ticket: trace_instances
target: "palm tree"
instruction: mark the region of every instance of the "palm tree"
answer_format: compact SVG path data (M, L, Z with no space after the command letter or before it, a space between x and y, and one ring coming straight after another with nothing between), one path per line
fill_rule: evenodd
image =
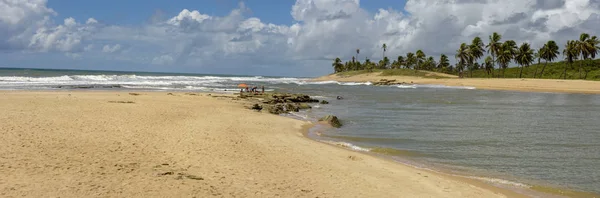
M550 40L541 48L544 50L540 50L540 54L541 58L545 60L545 63L540 74L540 78L543 78L543 74L546 66L547 66L548 62L552 62L553 60L557 58L560 53L559 50L559 48L555 41L551 40Z
M423 62L424 62L426 57L425 53L422 50L418 50L416 53L416 59L417 67L415 68L416 70L421 69L420 67Z
M398 69L402 68L402 67L405 63L405 58L402 56L398 56L397 60L398 64Z
M589 62L594 59L595 59L596 55L600 49L600 45L599 47L598 45L600 42L597 37L598 36L592 36L592 37L587 39L586 42L587 51L589 58L587 63L586 61L586 65L589 65ZM589 71L589 66L586 66L584 70L585 70L585 74L584 79L587 79L587 75Z
M489 43L486 47L491 55L492 57L492 64L495 64L496 60L495 59L498 55L499 54L502 43L500 41L502 38L502 36L496 32L493 33L493 34L489 36ZM494 65L491 66L494 67Z
M525 66L529 66L534 60L533 56L534 52L528 43L523 43L520 47L516 56L515 57L515 62L517 62L521 67L519 78L523 77L522 76L523 68Z
M370 72L372 72L373 68L374 68L374 64L369 60L371 59L366 58L365 61L365 65L366 69Z
M438 65L438 71L443 72L445 71L447 67L449 67L450 63L449 65L449 60L447 56L445 54L441 54L440 59Z
M410 53L407 53L406 58L406 65L405 63L406 68L410 69L410 67L411 67L415 64L416 60L415 56L412 52L408 52Z
M498 56L496 60L499 64L499 65L503 70L503 77L505 77L505 69L507 68L511 61L513 57L513 51L511 46L503 44L500 48L497 55L499 55Z
M459 77L463 77L462 73L464 69L465 64L467 64L470 59L469 48L467 44L466 43L462 43L460 47L457 51L456 56L457 61L457 65L456 67L459 73Z
M381 59L380 66L381 68L379 69L387 69L387 67L390 63L390 60L386 57L384 57L382 61Z
M382 60L385 56L385 53L387 49L387 45L384 43L382 46L383 51Z
M478 59L482 57L485 51L484 48L484 44L481 39L480 37L475 37L472 42L473 43L469 46L469 50L471 57L471 65L475 62L476 63ZM471 66L470 72L470 75L472 78L472 74L473 66Z
M589 39L590 35L586 33L582 33L580 36L580 38L576 43L576 49L578 56L581 55L581 60L586 60L589 55L589 52L590 46L588 46L589 42L586 41ZM582 66L582 62L584 61L580 61L579 66L579 78L582 78L581 74Z
M579 54L578 50L577 49L577 41L575 40L569 40L565 46L565 48L563 51L563 56L565 56L565 59L568 64L572 67L573 62L576 60ZM564 79L566 79L567 64L565 64L565 68L563 74L564 75Z
M493 72L494 66L493 62L494 62L493 58L489 56L488 56L484 59L484 63L485 67L488 77L489 77L490 73L492 76L493 78Z
M436 64L434 59L431 55L430 57L428 57L426 61L424 63L424 69L426 70L433 71L433 67L434 69Z
M332 64L332 66L334 69L334 73L338 73L343 71L344 67L343 69L344 65L343 66L342 62L340 58L336 58Z

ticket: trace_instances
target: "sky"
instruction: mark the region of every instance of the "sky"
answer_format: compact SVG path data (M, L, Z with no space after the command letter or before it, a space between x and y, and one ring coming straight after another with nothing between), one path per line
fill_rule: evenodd
M562 48L567 40L577 39L582 32L593 34L600 32L600 0L357 0L176 0L172 1L156 0L114 0L92 1L70 0L0 0L0 67L12 67L167 72L201 73L206 74L231 74L310 77L324 75L332 72L331 61L337 57L347 60L356 54L356 49L360 49L359 59L381 60L382 54L381 46L384 42L389 47L385 55L391 58L421 49L428 55L437 59L442 53L452 57L462 42L468 43L477 35L487 42L490 33L497 32L503 36L503 40L514 40L518 43L528 42L536 49L549 40L555 40Z

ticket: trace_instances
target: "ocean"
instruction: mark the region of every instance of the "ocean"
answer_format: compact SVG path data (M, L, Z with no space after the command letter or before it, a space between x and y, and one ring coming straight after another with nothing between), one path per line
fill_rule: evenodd
M305 93L322 100L328 100L331 104L314 106L312 110L287 115L295 118L314 121L327 114L334 114L342 120L344 126L339 129L323 129L319 135L312 133L308 135L316 140L345 146L351 149L391 158L411 165L474 178L501 185L517 186L547 186L600 193L600 131L600 95L481 90L470 87L457 87L437 85L409 85L376 87L368 83L327 81L323 82L313 82L308 78L185 74L131 72L59 70L13 69L0 68L0 90L122 90L208 92L231 93L240 92L236 84L243 83L265 87L267 91ZM336 96L342 96L344 100L336 100Z

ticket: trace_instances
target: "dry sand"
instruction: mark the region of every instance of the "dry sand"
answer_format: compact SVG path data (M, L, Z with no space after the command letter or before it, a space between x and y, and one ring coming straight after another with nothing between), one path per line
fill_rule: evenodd
M163 92L145 93L131 95L126 92L38 92L2 91L0 95L0 190L0 197L254 197L492 197L519 196L513 193L475 181L462 179L415 168L365 154L350 151L305 138L302 132L306 126L306 122L244 109L242 102L229 99L179 93L172 95Z
M504 90L525 91L544 92L577 93L600 94L600 81L570 80L548 79L510 79L488 78L443 78L439 79L408 76L380 76L381 72L375 72L373 73L361 74L353 76L339 76L335 74L321 77L314 79L317 81L326 81L333 80L341 82L365 82L369 81L374 82L383 79L395 80L402 82L410 83L411 81L417 84L432 84L452 86L463 86L474 87L478 89Z

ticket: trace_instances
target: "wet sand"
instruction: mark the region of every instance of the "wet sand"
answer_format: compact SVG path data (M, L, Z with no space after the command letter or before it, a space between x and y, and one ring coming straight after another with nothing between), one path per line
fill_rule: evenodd
M382 79L395 80L399 82L404 82L408 83L412 82L416 84L431 84L453 86L463 86L474 87L478 89L502 90L525 91L542 92L575 93L600 94L600 81L571 80L551 79L513 79L491 78L442 78L438 79L432 78L427 78L408 76L380 76L380 72L375 72L373 73L361 74L353 76L339 76L334 74L313 79L317 81L325 81L354 82L374 82Z
M350 151L308 139L302 135L310 125L306 122L262 112L256 112L243 108L244 102L222 97L217 98L201 94L193 94L156 92L133 94L126 92L44 92L0 91L0 131L2 135L0 142L0 197L237 197L520 197L515 193L472 180L458 178L423 170L364 154Z

